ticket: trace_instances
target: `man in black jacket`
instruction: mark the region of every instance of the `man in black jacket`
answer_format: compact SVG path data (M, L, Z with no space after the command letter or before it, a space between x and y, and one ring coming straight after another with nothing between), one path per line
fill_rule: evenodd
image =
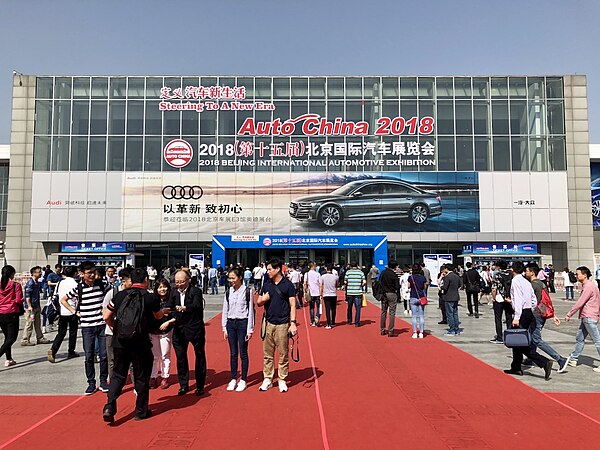
M398 277L395 271L398 265L396 261L390 261L386 269L381 274L379 280L383 290L384 294L381 307L380 327L382 336L386 334L386 331L389 337L395 337L394 328L395 316L400 286ZM388 330L386 330L386 323L388 308L390 317Z
M468 316L472 317L475 311L475 318L479 318L479 303L478 299L481 288L481 276L473 266L471 262L467 262L466 266L468 270L464 272L463 279L467 300Z
M185 270L179 270L175 275L175 288L171 292L167 305L175 321L173 333L173 345L177 359L177 369L180 388L177 395L185 395L189 390L189 368L187 356L187 350L190 343L194 346L195 356L196 395L203 395L206 376L205 333L203 314L204 307L202 291L190 283L190 276Z

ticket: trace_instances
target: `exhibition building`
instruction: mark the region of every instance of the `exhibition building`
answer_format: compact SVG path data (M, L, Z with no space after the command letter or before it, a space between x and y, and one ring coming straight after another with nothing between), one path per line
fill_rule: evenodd
M384 266L392 258L403 264L426 260L431 263L475 261L487 263L499 258L535 260L560 266L594 265L594 237L590 200L590 167L586 77L581 75L415 76L42 76L14 74L13 81L12 117L6 229L6 259L21 272L38 263L76 264L90 258L102 265L170 265L176 262L221 265L240 263L249 267L276 255L293 265L310 261Z

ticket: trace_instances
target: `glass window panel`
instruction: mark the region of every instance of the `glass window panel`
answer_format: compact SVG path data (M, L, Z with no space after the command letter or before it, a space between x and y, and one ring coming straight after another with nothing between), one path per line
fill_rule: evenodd
M189 87L199 87L200 83L200 78L198 77L183 77L182 80L182 93L185 97L186 88Z
M544 79L540 77L529 77L527 81L528 81L528 97L531 99L542 100L545 98Z
M128 77L128 87L127 94L128 98L136 98L140 99L144 98L145 89L144 84L144 78L140 77Z
M114 98L118 99L126 97L126 81L127 81L125 77L114 77L110 79L110 88L109 92L110 94L110 98Z
M34 142L33 166L33 170L46 171L50 170L51 142L50 137L35 137Z
M493 137L493 171L510 171L510 160L509 137Z
M253 112L251 111L237 111L236 114L236 123L235 127L236 133L237 135L237 132L241 127L244 123L246 119L254 117L253 116ZM301 129L300 127L296 127L295 132L294 134L298 134L299 128ZM306 102L304 102L305 104L306 106Z
M324 117L326 116L325 107L325 102L321 101L310 101L309 104L309 112L315 114L319 115L320 117Z
M218 112L219 116L218 120L219 124L219 135L232 135L236 134L237 130L235 128L235 112L233 111L221 110ZM289 115L289 109L288 112Z
M382 104L382 116L392 118L392 119L399 116L399 101L383 101Z
M159 101L146 101L145 108L145 135L162 135L162 113L159 109ZM198 113L194 111L186 111L193 113L197 119Z
M106 137L90 137L89 158L89 171L106 171Z
M190 172L198 172L198 151L193 151L192 155L192 159L189 164L180 169L181 171ZM198 149L198 138L197 134L193 136L183 136L183 139L187 141L191 145L193 149ZM161 149L161 154L160 158L161 158L163 166L169 166L162 159L162 147Z
M92 98L108 98L108 78L104 77L92 77Z
M481 77L474 77L473 80L473 97L481 99L487 99L489 90L489 79Z
M256 91L255 96L256 100L270 100L272 97L271 91L272 85L271 78L255 78L255 87Z
M438 135L443 134L450 135L454 135L454 122L455 120L454 115L453 102L451 101L441 100L437 102L437 117L436 121L437 127L437 131Z
M380 107L377 102L365 101L363 104L363 120L369 122L369 130L371 130L371 134L376 128L376 122L381 116L380 111Z
M200 134L205 135L214 135L216 131L217 117L217 111L205 111L200 114ZM269 115L270 118L270 112Z
M325 98L325 78L309 78L310 98Z
M417 101L412 101L406 100L400 102L400 116L404 118L405 120L409 120L413 117L417 117ZM403 135L408 135L409 127L405 127ZM437 123L436 126L437 128Z
M546 78L546 96L548 99L559 98L563 98L564 94L563 89L563 78Z
M430 77L418 77L418 96L421 98L433 98L434 84L434 78Z
M143 133L144 117L144 105L143 101L127 101L127 134L131 135L138 134L138 135Z
M344 98L344 78L327 78L327 97L331 99L332 98Z
M292 101L291 104L291 110L290 114L291 118L295 118L307 113L308 113L308 101ZM293 135L303 135L302 127L302 123L296 125ZM239 125L238 127L237 129L239 129Z
M527 145L527 138L517 138L513 137L511 140L511 159L512 163L511 166L513 171L528 171L528 167L529 159Z
M144 171L160 171L161 169L162 154L161 137L145 137L144 156Z
M508 101L493 101L492 104L492 124L493 134L508 134L509 132Z
M198 135L198 118L199 114L195 111L182 111L182 134L191 135ZM145 134L148 134L147 130Z
M489 149L490 145L489 138L475 137L475 171L490 171L489 162Z
M49 77L41 77L36 79L36 97L43 99L51 99L53 96L53 79Z
M382 77L382 97L392 99L398 99L399 95L399 79L396 77Z
M124 151L125 139L122 137L108 137L108 171L124 171Z
M327 118L331 121L335 120L336 117L340 117L343 118L344 116L344 103L340 101L331 101L327 103Z
M408 99L417 98L417 81L415 77L401 77L399 81L400 83L400 96L403 100L404 98Z
M180 136L181 115L181 111L164 111L163 134L168 135Z
M434 152L436 152L436 140L434 136L432 135L424 136L426 135L420 135L418 139L420 143L421 147L426 143L428 143L432 145L434 149ZM419 171L435 171L437 170L434 164L430 166L421 166L419 167ZM434 159L435 161L435 156Z
M218 84L221 86L235 87L235 78L233 77L219 77Z
M455 151L454 138L450 137L438 137L438 171L455 171Z
M455 98L460 99L469 99L472 97L471 78L469 77L460 77L454 78L455 92Z
M70 134L71 114L71 101L58 101L54 100L53 134Z
M161 88L163 87L163 77L147 77L146 80L146 98L151 99L159 99L160 97Z
M90 101L73 101L72 134L79 135L87 135L89 130L89 113Z
M491 98L504 98L508 97L508 82L507 77L491 77Z
M292 99L308 99L308 78L298 78L296 77L291 79L291 95Z
M172 93L175 89L181 89L182 82L181 77L165 77L164 80L164 86L170 88ZM218 84L217 83L215 78L215 82L210 86Z
M526 77L509 77L509 92L511 98L526 98L527 94Z
M110 101L109 106L109 134L125 134L125 101Z
M488 102L480 102L474 101L474 134L480 134L487 135L491 133L491 130L489 118L489 106Z
M549 140L548 147L549 154L550 170L559 171L566 170L565 137L560 137L558 138L552 138Z
M217 79L217 77L201 77L200 81L202 86L207 87L215 86L218 84Z
M107 101L92 101L91 108L90 134L95 135L102 134L102 135L106 134L107 130Z
M243 78L241 77L237 79L237 85L238 87L242 87L242 86L246 88L246 99L251 100L254 98L254 80L253 78L245 77Z
M381 98L380 91L380 78L376 77L368 77L364 79L364 98Z
M69 171L69 153L70 141L69 137L54 137L52 144L52 152L51 171Z
M529 130L529 135L545 135L547 129L546 124L546 120L547 116L545 103L541 102L533 102L529 101L528 104Z
M434 101L430 100L419 100L418 103L419 110L418 111L418 117L421 119L428 116L431 117L435 117L434 110Z
M358 101L347 101L346 104L346 109L345 120L357 122L362 121L362 102Z
M547 121L548 125L548 132L551 134L565 134L564 119L564 107L562 101L548 101Z
M436 98L453 98L453 82L452 78L436 78Z
M273 78L273 99L290 99L290 78Z
M52 126L51 127L52 113L52 104L51 100L36 101L35 124L35 134L44 134L48 135L51 134Z
M511 134L516 135L526 135L528 130L527 123L527 114L526 101L515 101L511 100L510 105L510 128Z
M472 134L473 130L472 121L473 118L471 102L469 101L465 101L457 100L455 105L456 121L456 134Z
M70 171L87 171L88 157L88 136L84 137L71 137L71 150L70 167Z
M62 99L71 99L71 88L72 78L63 77L61 78L55 78L55 83L54 90L55 98Z
M473 139L471 137L457 137L456 142L456 152L457 170L462 171L474 171Z
M142 171L143 161L143 142L141 137L128 137L126 140L126 155L125 162L126 160L125 169L127 171Z
M548 155L547 150L546 143L545 139L541 138L533 138L529 140L529 151L530 155L529 168L532 172L544 172L548 170Z
M290 119L290 101L274 101L275 109L273 112L273 119L278 118L282 121Z
M90 77L77 77L73 79L73 98L80 99L86 99L90 97Z
M346 98L362 98L362 78L354 77L350 77L345 79L346 83Z

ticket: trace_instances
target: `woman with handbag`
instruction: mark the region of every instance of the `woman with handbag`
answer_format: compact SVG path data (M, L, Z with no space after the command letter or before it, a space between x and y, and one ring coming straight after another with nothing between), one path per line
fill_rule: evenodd
M410 292L410 304L412 315L413 339L424 337L424 310L427 303L427 298L426 291L428 283L419 264L415 264L412 268L412 274L409 278Z
M12 358L12 346L16 341L18 337L19 325L19 316L24 314L24 304L23 291L21 285L13 280L16 272L13 266L7 265L2 268L0 282L0 327L4 335L4 341L0 349L0 356L6 355L5 367L9 367L17 364Z

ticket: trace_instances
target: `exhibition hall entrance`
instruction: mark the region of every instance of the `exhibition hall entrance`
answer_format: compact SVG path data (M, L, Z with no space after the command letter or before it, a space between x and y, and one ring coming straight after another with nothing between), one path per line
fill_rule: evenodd
M255 249L237 248L232 248L226 250L226 264L237 264L251 269L260 263L265 262L275 257L279 258L284 261L287 265L295 267L305 267L309 262L314 261L317 265L322 266L329 263L336 265L345 265L354 261L360 266L365 266L369 267L374 261L374 251L370 249L328 249L288 248Z

